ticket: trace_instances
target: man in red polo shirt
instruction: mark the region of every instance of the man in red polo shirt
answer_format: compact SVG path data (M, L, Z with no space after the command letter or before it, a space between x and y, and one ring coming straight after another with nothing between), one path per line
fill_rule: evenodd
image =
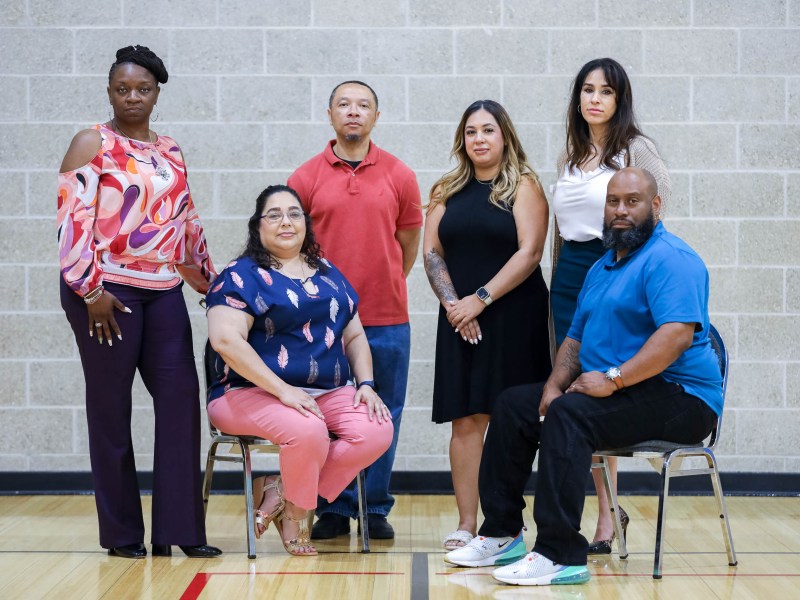
M410 353L410 334L406 280L417 255L422 218L419 188L413 171L402 162L370 141L370 133L379 117L377 94L368 84L358 81L347 81L335 86L329 100L328 116L336 135L321 152L299 167L289 178L288 185L296 190L313 221L316 238L325 254L346 276L360 296L359 312L372 352L375 380L356 383L375 387L392 414L394 425L394 438L390 449L367 470L366 484L369 535L378 539L392 539L395 533L386 518L395 501L388 491L405 397ZM354 489L347 489L332 503L321 500L317 510L319 518L312 530L312 539L327 539L350 532L350 519L357 516L357 498Z

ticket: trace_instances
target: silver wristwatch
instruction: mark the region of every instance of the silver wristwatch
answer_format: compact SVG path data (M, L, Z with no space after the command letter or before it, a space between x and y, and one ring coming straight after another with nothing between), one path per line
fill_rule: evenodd
M609 380L613 382L619 391L625 387L622 379L620 367L610 367L605 373L605 377Z

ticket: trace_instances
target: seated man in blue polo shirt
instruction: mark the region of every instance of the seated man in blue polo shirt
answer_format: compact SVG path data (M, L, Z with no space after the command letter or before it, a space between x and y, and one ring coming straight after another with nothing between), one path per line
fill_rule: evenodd
M609 181L605 208L603 242L608 251L589 271L578 301L577 311L547 383L514 387L502 393L495 405L482 455L479 484L481 504L486 519L473 542L446 555L448 563L470 567L504 565L492 573L498 581L520 585L574 584L588 582L587 541L579 532L588 471L594 451L622 447L656 438L685 444L701 442L709 433L722 409L722 381L717 359L710 343L708 308L709 280L705 264L687 244L666 230L657 218L661 204L655 180L649 172L631 167L620 170ZM539 458L534 507L537 536L532 552L527 552L522 538L524 501L523 493L538 448Z

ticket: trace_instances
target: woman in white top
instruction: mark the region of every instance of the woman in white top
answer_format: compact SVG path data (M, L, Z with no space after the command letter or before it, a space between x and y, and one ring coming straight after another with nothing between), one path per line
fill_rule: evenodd
M551 286L551 302L556 342L559 346L566 336L576 309L577 298L589 268L605 251L602 244L603 218L607 184L612 175L623 166L637 166L651 172L656 179L662 203L669 202L671 191L669 175L652 141L645 137L637 127L634 115L630 82L624 68L612 58L599 58L586 63L575 78L567 115L567 144L557 163L559 178L555 186L553 205L558 235L554 236L553 275ZM595 535L589 547L589 554L610 554L614 533L612 520L600 473L593 471L598 496L599 514ZM612 483L616 487L616 460L611 460ZM628 523L628 515L620 508L624 532Z

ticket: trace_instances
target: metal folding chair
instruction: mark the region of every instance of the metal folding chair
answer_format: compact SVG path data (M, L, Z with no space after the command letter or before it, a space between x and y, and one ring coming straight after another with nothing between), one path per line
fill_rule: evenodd
M620 558L625 559L628 555L626 544L622 531L616 492L612 488L608 468L608 457L630 457L647 459L655 470L661 470L661 486L659 501L653 574L654 579L661 579L664 541L664 522L666 518L666 502L669 492L670 478L700 475L706 475L710 477L717 503L719 516L730 566L735 566L737 561L714 450L719 440L722 424L721 414L706 443L687 445L658 440L647 441L625 448L595 452L595 456L601 459L599 463L593 463L592 467L601 469L605 488L611 508ZM722 376L723 402L727 388L728 370L728 354L721 336L713 325L710 328L711 343L717 355ZM689 457L703 457L708 465L703 468L682 468L683 459Z
M207 419L211 440L208 452L203 487L204 514L206 515L212 482L214 463L218 461L240 463L243 467L243 482L245 494L248 558L256 559L254 527L254 502L252 486L251 447L257 447L259 451L278 454L281 446L268 440L254 436L244 436L228 434L220 431ZM364 481L364 473L362 469L356 477L359 512L359 520L362 543L362 553L369 553L369 536L367 522L367 505ZM207 340L204 352L204 369L207 402L218 356ZM219 444L230 444L239 447L241 454L216 455ZM314 512L309 512L309 530L313 520Z

